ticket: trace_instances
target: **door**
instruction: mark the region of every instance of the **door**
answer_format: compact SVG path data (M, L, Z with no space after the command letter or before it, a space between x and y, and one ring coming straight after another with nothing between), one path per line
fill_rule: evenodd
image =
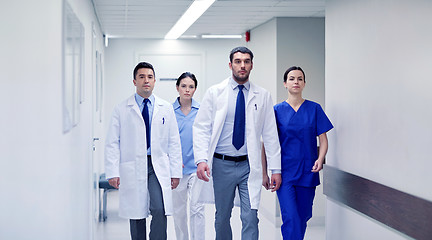
M196 93L195 91L194 99L200 101L205 89L202 79L204 75L203 70L204 62L204 54L200 53L159 54L153 54L139 53L137 59L139 62L143 61L151 63L155 69L156 83L154 90L154 94L171 103L173 103L178 95L176 88L176 79L184 72L190 72L194 74L198 81L198 87Z

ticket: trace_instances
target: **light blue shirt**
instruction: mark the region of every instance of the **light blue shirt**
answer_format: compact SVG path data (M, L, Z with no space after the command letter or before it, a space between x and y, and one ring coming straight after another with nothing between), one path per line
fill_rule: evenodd
M152 119L152 114L153 114L155 98L154 95L152 95L148 98L149 100L148 104L149 118L149 124L151 127ZM139 107L141 112L143 111L144 105L143 100L144 102L144 98L139 95L140 94L135 93L135 99ZM151 147L149 147L146 154L151 155ZM151 128L150 129L151 131ZM151 136L151 133L150 134Z
M232 143L233 134L234 120L236 104L237 97L239 89L238 86L239 85L231 76L228 84L230 89L228 98L228 106L227 113L220 137L218 143L216 147L215 152L220 154L232 156L238 156L247 155L247 151L246 136L245 137L245 141L243 146L238 150L237 150ZM245 99L245 107L248 97L248 93L250 89L250 83L248 80L244 85L243 91Z
M181 108L178 97L173 104L173 108L175 113L178 125L181 142L183 163L184 165L183 171L183 175L188 175L196 172L196 166L194 162L193 145L192 127L199 108L199 103L192 99L191 111L186 116L181 110Z

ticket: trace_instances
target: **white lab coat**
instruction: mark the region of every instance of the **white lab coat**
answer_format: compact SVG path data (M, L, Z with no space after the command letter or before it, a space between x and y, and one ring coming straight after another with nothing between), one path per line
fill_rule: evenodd
M246 137L247 147L250 169L248 184L249 195L252 209L258 209L259 205L262 182L261 139L264 142L268 164L268 169L275 170L281 170L281 165L280 146L271 96L269 92L258 86L251 83L246 104ZM201 103L201 106L196 117L193 128L194 150L195 161L206 159L211 170L213 155L219 139L226 118L228 106L229 91L232 91L228 78L222 82L208 89ZM200 192L202 188L205 184L210 184L203 181L199 181L194 190ZM213 186L209 186L203 189L207 189Z
M124 218L133 219L141 219L149 216L149 197L147 185L147 157L146 134L145 126L143 118L135 99L135 95L133 95L115 107L107 136L105 150L105 170L107 179L120 176L119 197L120 206L119 209L119 216ZM154 108L152 117L151 128L151 144L152 164L162 189L165 211L166 215L172 215L173 210L172 201L171 178L182 178L182 159L180 139L176 120L173 109L171 104L155 96Z

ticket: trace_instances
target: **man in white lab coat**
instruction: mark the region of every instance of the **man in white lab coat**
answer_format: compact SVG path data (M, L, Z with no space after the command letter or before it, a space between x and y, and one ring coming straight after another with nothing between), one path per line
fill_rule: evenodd
M176 188L182 175L182 159L180 139L174 112L170 103L163 100L152 94L156 80L153 65L141 61L135 68L133 74L133 82L136 88L136 93L115 107L107 136L105 150L105 166L106 176L111 186L119 189L119 199L120 203L119 212L120 217L130 219L130 228L132 240L146 240L146 219L151 213L152 219L150 227L150 239L167 239L167 220L166 215L171 215L173 211L171 190Z
M232 239L232 232L230 222L235 190L238 189L240 200L242 228L242 240L248 240L258 239L258 222L257 211L259 204L262 180L261 139L264 143L267 159L268 169L272 170L271 187L274 191L279 188L281 180L280 168L281 170L280 148L272 100L269 92L249 81L249 75L253 65L253 54L247 47L238 47L231 50L229 67L232 71L232 76L220 83L208 89L203 99L193 127L194 153L198 178L207 182L212 175L216 210L215 221L216 239L225 240Z

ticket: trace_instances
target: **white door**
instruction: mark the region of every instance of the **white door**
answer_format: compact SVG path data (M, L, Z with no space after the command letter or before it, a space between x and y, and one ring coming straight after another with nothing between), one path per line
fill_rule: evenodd
M198 81L198 87L193 99L200 101L205 89L201 84L205 82L202 78L204 75L203 71L204 63L204 54L199 53L165 54L153 54L139 53L137 56L139 62L145 61L152 64L155 70L156 80L156 84L154 90L154 94L171 103L174 102L178 94L176 88L176 79L184 72L190 72L194 74Z
M94 95L93 100L94 104L93 111L93 148L92 165L92 169L94 184L93 194L94 218L97 222L99 219L99 198L100 198L99 194L100 192L98 184L100 174L101 174L103 159L103 141L102 114L102 98L103 88L102 84L103 80L103 59L102 55L99 51L95 51L95 70L94 79L95 77L94 85L95 87L93 93Z
M89 164L92 182L91 186L90 209L91 213L90 216L91 228L90 239L98 239L97 234L97 227L99 222L100 212L99 200L101 199L99 187L99 177L103 167L102 165L103 161L103 135L102 115L103 71L103 57L100 51L96 50L100 47L96 43L96 38L95 31L93 28L92 51L92 95L91 99L92 103L92 127L93 149L91 161Z

